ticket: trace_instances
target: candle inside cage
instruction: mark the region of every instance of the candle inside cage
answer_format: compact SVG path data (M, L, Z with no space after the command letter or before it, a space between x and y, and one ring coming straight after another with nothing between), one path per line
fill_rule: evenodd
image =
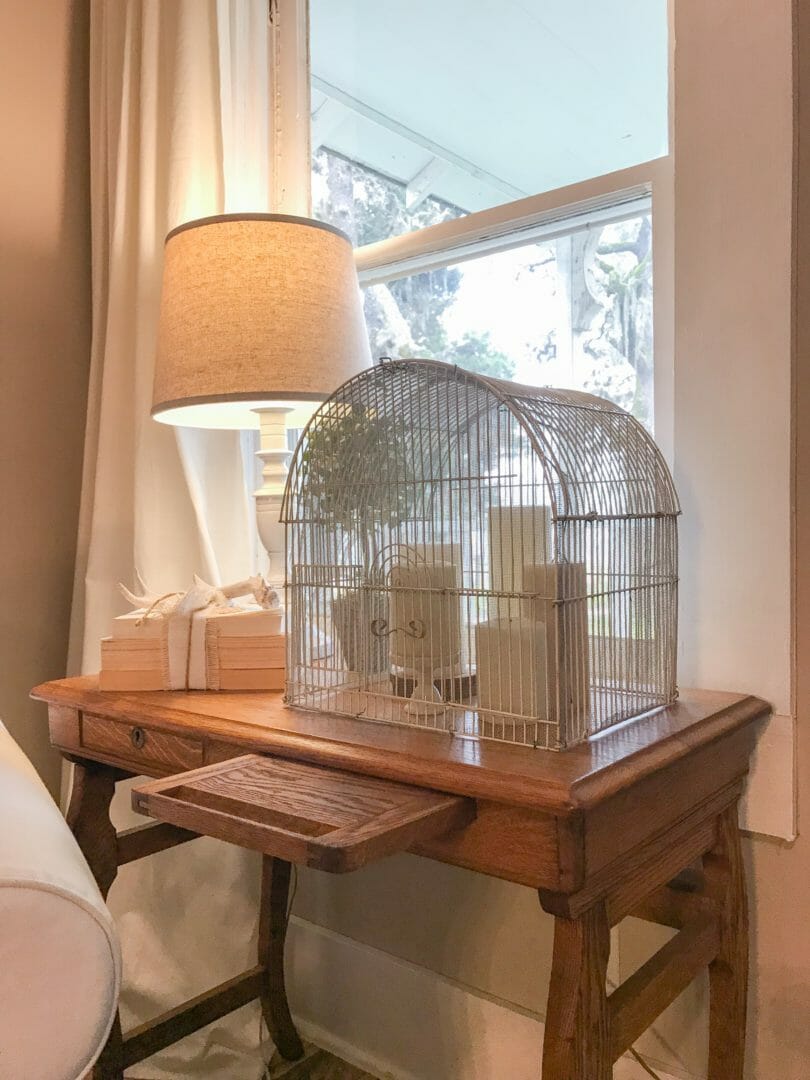
M547 565L552 549L550 536L551 524L551 509L546 505L494 505L489 508L489 552L491 589L498 597L491 605L490 617L515 618L523 606L513 595L525 590L523 568L540 564Z
M392 664L413 673L428 668L432 671L443 671L459 664L461 648L460 617L460 599L458 589L458 572L456 566L448 563L427 564L423 563L414 565L396 564L390 574L389 621L390 659Z
M590 706L590 643L588 623L588 594L586 565L578 562L547 562L522 566L522 583L524 598L521 602L523 617L531 623L542 623L545 628L545 654L547 658L549 697L552 716L559 722L579 721L587 717Z
M554 682L549 680L550 668L547 652L546 629L544 623L526 618L498 618L476 625L476 646L479 708L486 713L492 712L530 719L548 719L552 709L549 694L554 692Z

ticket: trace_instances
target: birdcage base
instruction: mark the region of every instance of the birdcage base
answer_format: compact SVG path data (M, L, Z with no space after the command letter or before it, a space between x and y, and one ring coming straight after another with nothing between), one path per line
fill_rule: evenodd
M540 749L557 750L572 746L599 731L668 703L650 687L637 687L632 694L610 684L592 686L587 705L569 706L561 721L554 713L546 717L511 714L479 707L474 692L464 701L449 700L449 688L474 687L474 673L467 669L463 673L433 672L434 697L418 704L412 696L417 682L412 673L400 670L386 676L370 679L362 674L323 670L317 682L311 679L313 669L307 669L308 681L301 680L302 668L292 671L292 693L288 692L288 703L307 710L326 711L377 722L414 727L463 738L496 740Z

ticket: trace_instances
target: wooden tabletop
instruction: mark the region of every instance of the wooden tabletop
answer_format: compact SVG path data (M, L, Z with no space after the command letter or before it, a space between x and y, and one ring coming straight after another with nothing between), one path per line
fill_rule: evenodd
M263 752L517 806L527 806L564 814L593 806L643 778L732 733L767 717L771 707L756 697L723 692L684 690L677 702L615 726L571 749L555 752L486 740L479 740L286 707L279 692L241 691L99 692L95 675L42 683L31 695L50 704L69 707L98 716L154 726L166 731L234 744L249 750Z

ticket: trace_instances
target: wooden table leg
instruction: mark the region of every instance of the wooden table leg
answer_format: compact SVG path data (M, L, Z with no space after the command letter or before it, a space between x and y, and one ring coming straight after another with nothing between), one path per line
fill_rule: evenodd
M116 781L126 775L119 770L93 762L74 761L73 781L66 819L90 868L105 900L117 873L117 835L109 815L110 806L114 793Z
M288 918L288 906L291 864L284 860L264 855L262 865L262 876L259 927L258 960L264 971L261 1005L266 1024L280 1054L289 1062L303 1057L304 1048L292 1020L286 994L284 975L284 950Z
M90 1080L123 1080L123 1041L120 1017L117 1013L107 1041L97 1061L90 1074Z
M73 783L66 818L105 900L116 876L118 867L116 830L110 819L109 812L116 781L129 774L98 763L74 760ZM92 1080L123 1080L123 1044L120 1018L116 1016L107 1042L91 1074Z
M555 917L554 948L544 1040L542 1080L611 1080L613 1074L610 1047L606 979L610 948L610 932L605 902L599 902L575 918Z
M746 887L737 817L737 804L735 803L718 817L718 838L716 846L704 857L705 887L719 914L719 929L720 945L717 957L709 966L710 1020L708 1080L743 1080L746 1026L748 967L748 927Z

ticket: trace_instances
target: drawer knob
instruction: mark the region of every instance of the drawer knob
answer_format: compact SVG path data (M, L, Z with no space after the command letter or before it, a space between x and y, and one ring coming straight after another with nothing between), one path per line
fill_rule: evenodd
M133 746L137 749L143 748L146 740L146 733L141 727L134 727L131 732L131 739Z

